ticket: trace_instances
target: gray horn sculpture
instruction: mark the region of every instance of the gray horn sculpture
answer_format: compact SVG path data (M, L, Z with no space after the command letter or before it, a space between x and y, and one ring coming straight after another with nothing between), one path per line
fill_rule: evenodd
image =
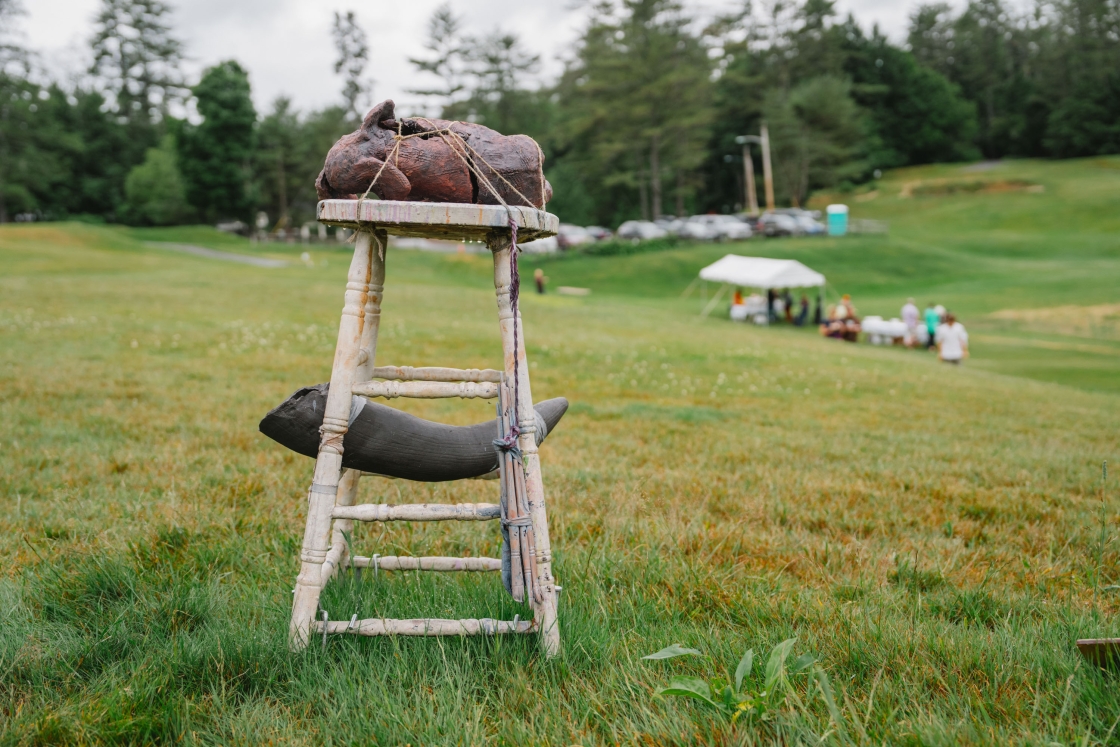
M493 441L497 435L497 419L470 426L453 426L429 421L381 404L353 397L349 429L344 438L342 466L384 476L426 482L438 482L486 476L497 469L498 461ZM310 457L315 457L318 450L328 383L300 389L263 418L259 427L263 434L295 452ZM536 439L538 446L560 421L568 406L566 398L554 398L536 404Z

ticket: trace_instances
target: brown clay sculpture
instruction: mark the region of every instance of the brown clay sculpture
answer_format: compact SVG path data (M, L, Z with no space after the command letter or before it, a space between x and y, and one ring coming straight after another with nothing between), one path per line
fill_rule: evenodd
M479 124L417 117L394 120L394 102L388 99L371 109L358 130L343 137L332 147L316 183L319 199L357 199L368 192L381 200L446 202L497 205L501 203L542 208L552 197L551 187L543 175L543 154L535 141L526 135L506 136Z

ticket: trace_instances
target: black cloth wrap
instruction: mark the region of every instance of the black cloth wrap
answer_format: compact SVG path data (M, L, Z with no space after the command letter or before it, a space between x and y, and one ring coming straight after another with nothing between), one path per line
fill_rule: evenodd
M354 418L343 440L343 467L384 476L426 482L438 482L479 477L498 469L498 459L493 443L497 428L497 419L470 426L455 426L432 422L378 403L366 401ZM299 454L313 458L318 454L328 383L300 389L263 418L259 427L263 434ZM554 429L568 408L566 398L554 398L535 404L535 410L546 426L546 432L537 434L538 445Z

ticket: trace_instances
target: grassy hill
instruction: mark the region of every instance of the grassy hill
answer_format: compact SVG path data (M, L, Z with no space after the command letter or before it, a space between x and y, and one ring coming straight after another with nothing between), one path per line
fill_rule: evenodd
M700 246L622 258L565 257L540 264L556 284L590 287L589 298L525 295L523 306L536 397L568 396L573 407L542 449L561 599L564 657L542 661L532 640L335 639L303 656L288 655L284 641L312 464L257 434L259 417L298 387L327 379L349 250L311 246L311 267L297 259L304 247L253 246L204 229L138 230L77 225L0 226L0 552L0 743L453 743L656 744L812 742L940 744L1109 743L1120 714L1115 678L1083 665L1072 644L1076 638L1119 635L1118 490L1100 483L1100 463L1119 448L1115 313L1081 310L1118 303L1120 159L1057 163L1014 162L979 172L944 166L886 175L873 198L851 199L854 216L890 220L889 236ZM700 267L728 252L795 257L825 273L836 292L851 292L862 312L892 314L909 294L958 309L976 339L973 360L953 370L924 353L832 343L806 331L758 328L698 317L699 302L678 298ZM391 251L379 358L383 363L495 366L499 356L488 257ZM524 617L493 579L367 574L360 585L344 578L322 601L331 616ZM747 647L761 660L790 636L816 657L834 700L823 697L820 675L801 673L770 699L772 719L732 723L701 704L653 696L677 673L727 680ZM363 553L494 555L499 549L494 527L386 526L360 528L352 539ZM362 488L366 502L494 501L492 483L426 485L371 479ZM279 270L223 263L144 245L154 238L294 259ZM412 402L400 406L431 418L466 424L490 417L485 403ZM649 663L639 658L674 642L711 656Z
M740 243L689 245L676 250L618 257L568 256L526 259L526 265L545 268L553 286L566 285L591 288L595 297L609 295L657 305L684 315L700 311L698 296L685 303L678 300L700 268L728 253L796 259L827 275L831 300L850 292L861 313L895 317L910 295L923 307L930 300L956 311L972 335L973 367L1093 390L1120 392L1120 294L1120 156L1052 162L1023 160L969 165L940 165L888 172L883 179L857 194L816 196L812 204L818 208L834 201L850 203L852 217L888 221L889 235L763 240ZM490 269L487 257L435 256L410 252L394 256L395 271L416 282L473 287L488 280ZM133 237L183 241L232 250L239 240L203 228L134 230ZM266 245L263 250L291 258L308 247ZM349 250L310 245L315 256ZM241 251L255 249L241 240Z
M683 314L699 311L697 296L688 304L676 303L699 269L727 253L796 259L827 275L830 299L850 292L861 313L895 317L910 295L923 307L931 300L955 311L973 335L973 367L1105 391L1120 392L1120 293L1120 157L1056 162L1008 161L977 171L962 166L933 166L890 172L869 193L816 197L817 208L834 201L850 203L853 217L889 221L889 235L751 241L738 244L700 244L673 251L613 258L567 257L533 263L546 269L553 284L592 288L593 293L647 299ZM451 283L465 279L464 264L458 257L434 262ZM481 259L469 281L478 282L489 270ZM1088 307L1082 313L1067 306ZM424 258L425 272L433 262Z

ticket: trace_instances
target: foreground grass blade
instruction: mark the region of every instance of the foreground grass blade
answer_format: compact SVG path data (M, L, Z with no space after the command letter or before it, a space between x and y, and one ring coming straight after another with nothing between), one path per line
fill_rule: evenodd
M660 660L692 655L700 656L704 655L698 650L684 647L679 644L674 643L655 653L642 657L643 660Z
M748 649L742 658L735 672L735 688L737 692L741 692L742 688L742 682L744 678L750 675L753 667L753 649Z
M671 679L669 685L657 691L657 695L664 696L668 695L693 698L701 700L716 708L722 707L712 699L710 687L705 681L697 677L683 676L676 676Z

